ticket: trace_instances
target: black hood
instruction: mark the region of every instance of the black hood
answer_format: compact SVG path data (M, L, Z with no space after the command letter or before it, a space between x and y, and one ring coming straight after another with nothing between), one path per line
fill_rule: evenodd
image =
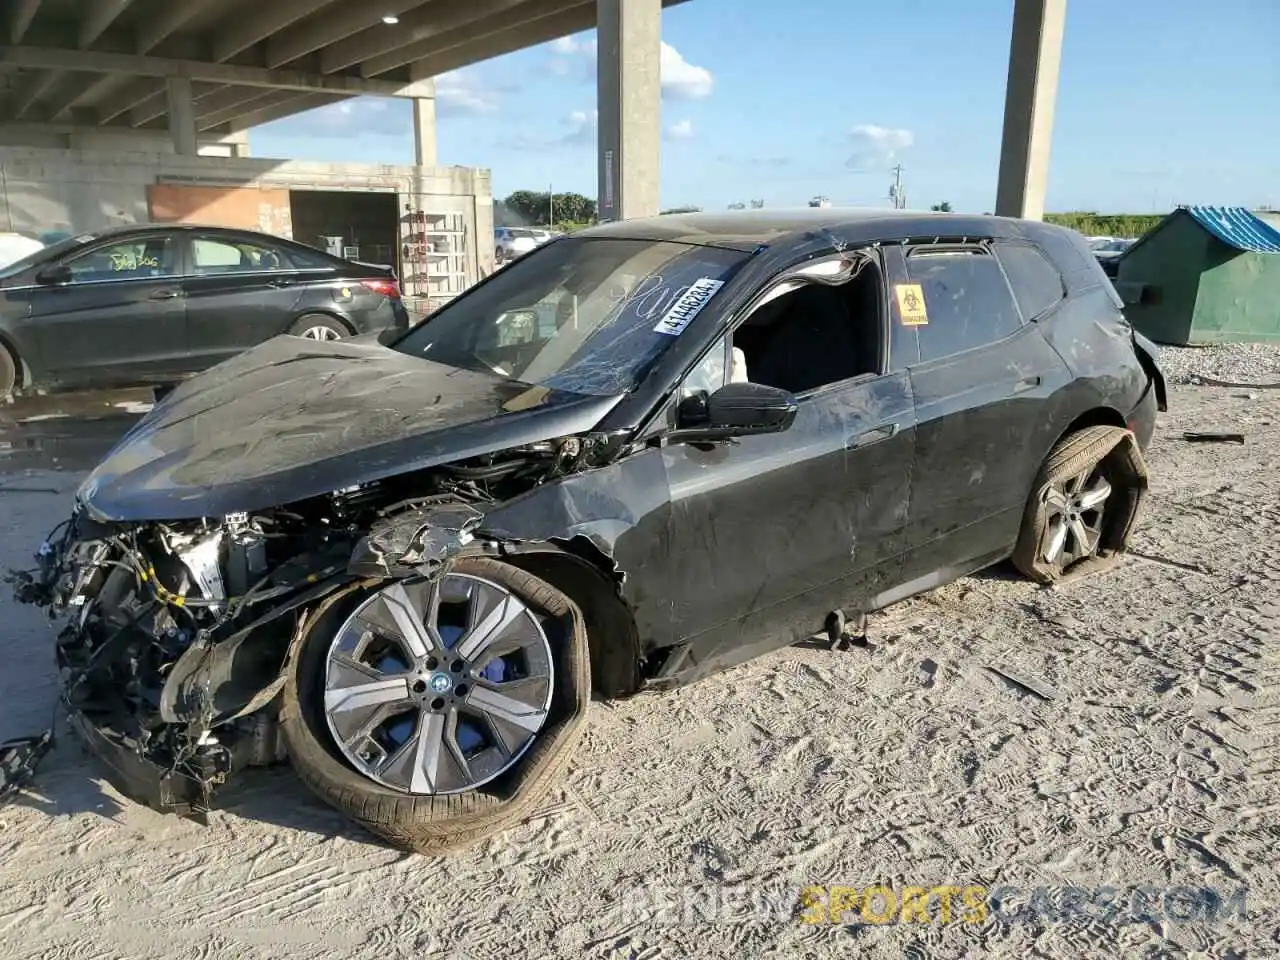
M417 469L592 429L619 400L536 387L489 374L457 369L396 352L368 337L355 341L317 342L281 335L184 383L121 440L84 482L78 494L102 519L151 520L207 517L271 507Z

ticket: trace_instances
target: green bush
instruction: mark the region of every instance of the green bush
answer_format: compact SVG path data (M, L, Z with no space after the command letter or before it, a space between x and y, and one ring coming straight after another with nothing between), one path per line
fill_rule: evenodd
M1139 238L1164 219L1165 214L1101 214L1094 212L1073 211L1060 213L1045 213L1044 221L1075 230L1087 236L1106 236L1126 238Z

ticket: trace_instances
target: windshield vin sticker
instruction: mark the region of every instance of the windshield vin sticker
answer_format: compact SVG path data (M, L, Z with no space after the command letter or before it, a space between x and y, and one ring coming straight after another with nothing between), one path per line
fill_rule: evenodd
M900 321L903 326L928 325L928 315L922 288L920 284L896 284L894 290L899 311Z
M654 328L654 332L675 336L681 334L688 325L723 285L724 281L708 278L701 278L692 283L689 287L671 307Z

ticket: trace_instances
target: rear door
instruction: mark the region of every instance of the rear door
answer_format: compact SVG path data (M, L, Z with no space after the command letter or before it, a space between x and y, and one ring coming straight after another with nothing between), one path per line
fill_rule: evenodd
M104 241L63 261L70 271L69 283L35 286L29 292L30 319L51 384L68 387L94 387L161 381L178 376L184 371L187 349L184 301L181 280L181 250L174 232L157 232Z
M293 321L300 294L300 273L283 249L261 239L228 234L191 232L188 277L184 280L193 364L202 369L285 332Z
M1068 369L1037 328L1022 315L1003 270L990 245L930 243L893 251L890 259L895 273L893 367L909 373L917 420L917 440L912 478L912 514L903 573L904 593L923 589L1007 554L1015 542L1022 514L1052 423L1047 414L1052 396L1072 379Z

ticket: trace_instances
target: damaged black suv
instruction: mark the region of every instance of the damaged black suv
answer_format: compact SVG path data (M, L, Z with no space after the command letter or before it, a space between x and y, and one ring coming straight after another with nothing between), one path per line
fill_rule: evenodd
M1005 558L1042 583L1109 564L1121 553L1148 485L1143 454L1166 398L1154 348L1131 330L1112 287L1080 235L1044 224L991 217L813 210L670 216L605 225L551 242L490 277L406 333L324 343L281 336L182 385L133 428L81 485L71 519L46 542L19 595L67 619L55 646L70 718L126 794L157 808L197 815L237 769L286 759L321 797L392 844L433 852L485 837L522 819L563 773L593 695L609 698L680 684L826 630Z

